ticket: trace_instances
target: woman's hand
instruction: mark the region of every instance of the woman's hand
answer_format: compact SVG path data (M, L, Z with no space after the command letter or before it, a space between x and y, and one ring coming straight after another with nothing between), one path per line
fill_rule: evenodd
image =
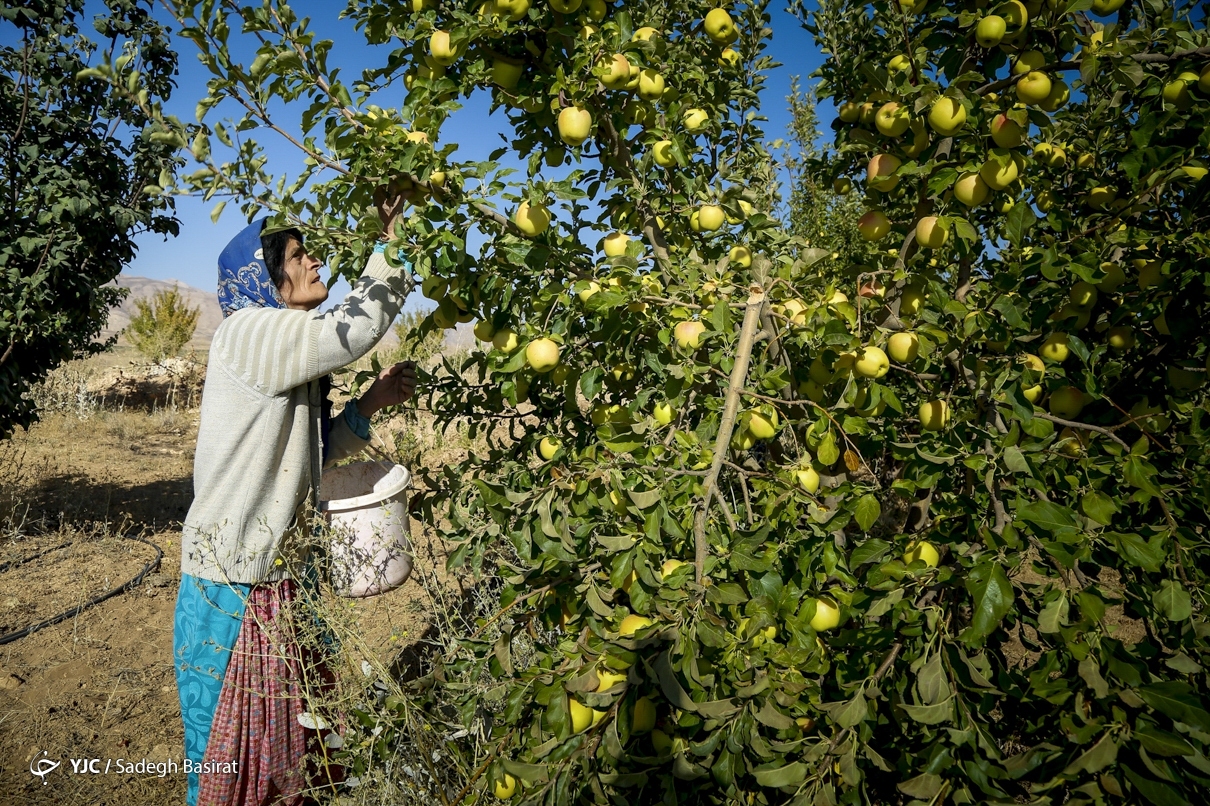
M402 404L414 395L417 379L415 362L405 361L383 369L368 391L358 400L358 409L362 415L368 418L382 408Z
M393 231L394 220L400 215L407 204L415 200L420 193L409 177L399 177L384 185L377 187L374 192L374 203L385 233L389 236Z

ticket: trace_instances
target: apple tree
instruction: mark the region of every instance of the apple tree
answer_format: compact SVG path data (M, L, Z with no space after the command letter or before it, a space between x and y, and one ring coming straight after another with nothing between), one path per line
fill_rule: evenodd
M1205 387L1210 286L1206 173L1210 46L1202 6L1168 2L932 3L830 3L797 12L829 57L819 74L819 94L836 102L835 155L816 168L864 193L866 256L832 276L854 282L877 276L882 286L858 311L870 346L886 350L892 367L870 384L869 397L887 401L883 417L844 422L878 478L883 513L889 499L909 506L888 537L869 534L847 557L857 580L847 642L854 650L875 639L897 650L894 666L872 684L864 661L839 665L831 686L864 693L868 709L845 717L861 741L856 770L843 770L839 790L876 789L884 801L1196 803L1208 779L1206 570L1207 486ZM826 405L851 393L844 352L837 352L814 391ZM906 538L914 548L895 559L894 546Z
M0 162L4 188L0 205L5 224L0 241L0 439L37 421L37 404L26 393L62 362L102 351L107 345L95 341L106 324L110 307L121 300L125 292L107 285L135 255L135 236L143 232L175 234L178 226L169 200L160 195L160 185L169 181L176 168L176 151L170 132L154 120L156 110L171 93L177 55L169 48L167 30L150 14L150 2L115 0L96 5L92 39L82 28L84 0L31 0L0 9Z
M522 803L847 803L1100 802L1113 797L1187 803L1207 777L1205 570L1204 339L1206 289L1200 155L1206 148L1198 68L1206 37L1172 6L1129 7L1104 28L1081 9L1006 7L1002 48L974 29L992 10L827 3L803 18L830 54L818 94L845 101L835 146L815 161L821 179L866 192L861 245L807 244L773 214L773 171L757 105L771 29L767 4L577 0L351 2L346 11L382 58L357 78L328 63L330 45L286 5L175 0L173 8L214 77L187 136L200 166L181 187L302 225L336 271L354 278L376 237L388 238L388 260L410 259L438 330L473 321L482 349L424 379L425 405L447 425L465 424L489 446L454 466L426 469L425 515L459 546L450 562L473 569L499 601L381 712L361 714L375 730L361 746L390 758L392 742L415 741L414 713L441 731L408 767L429 784L421 801L449 804L493 796ZM489 160L458 160L446 121L472 93L487 93L512 135ZM302 175L274 177L255 137L276 131L307 154ZM239 118L203 122L215 106ZM348 757L360 777L375 758Z

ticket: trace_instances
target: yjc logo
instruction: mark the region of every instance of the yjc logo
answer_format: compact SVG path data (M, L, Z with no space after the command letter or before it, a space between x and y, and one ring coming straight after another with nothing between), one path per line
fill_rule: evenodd
M59 767L61 762L51 760L45 757L48 751L42 751L43 758L36 758L30 762L30 773L41 778L44 786L47 782L45 776Z

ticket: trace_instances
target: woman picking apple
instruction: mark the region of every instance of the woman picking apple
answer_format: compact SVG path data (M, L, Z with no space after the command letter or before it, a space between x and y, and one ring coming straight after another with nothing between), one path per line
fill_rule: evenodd
M308 514L317 503L322 469L368 445L369 417L383 407L400 404L414 395L415 365L405 361L383 370L366 394L333 419L329 409L330 372L357 360L374 346L400 310L413 284L410 264L389 266L380 243L345 302L322 314L317 309L328 297L318 260L307 253L299 229L267 231L263 218L242 230L219 255L218 298L225 318L213 338L202 400L194 472L195 497L183 526L181 580L174 621L174 659L188 759L208 772L188 775L187 804L300 804L305 789L340 779L339 767L316 775L303 769L304 754L317 749L330 727L307 706L307 697L334 683L323 653L300 642L301 633L322 625L307 603L318 577L309 542ZM402 203L397 198L390 213L379 210L384 223Z

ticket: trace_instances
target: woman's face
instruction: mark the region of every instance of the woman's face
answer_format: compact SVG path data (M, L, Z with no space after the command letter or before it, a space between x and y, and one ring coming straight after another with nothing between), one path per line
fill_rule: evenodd
M329 292L324 282L320 279L319 272L321 262L307 253L301 242L294 238L290 238L285 251L283 270L284 274L283 287L279 289L288 309L313 310L328 298Z

